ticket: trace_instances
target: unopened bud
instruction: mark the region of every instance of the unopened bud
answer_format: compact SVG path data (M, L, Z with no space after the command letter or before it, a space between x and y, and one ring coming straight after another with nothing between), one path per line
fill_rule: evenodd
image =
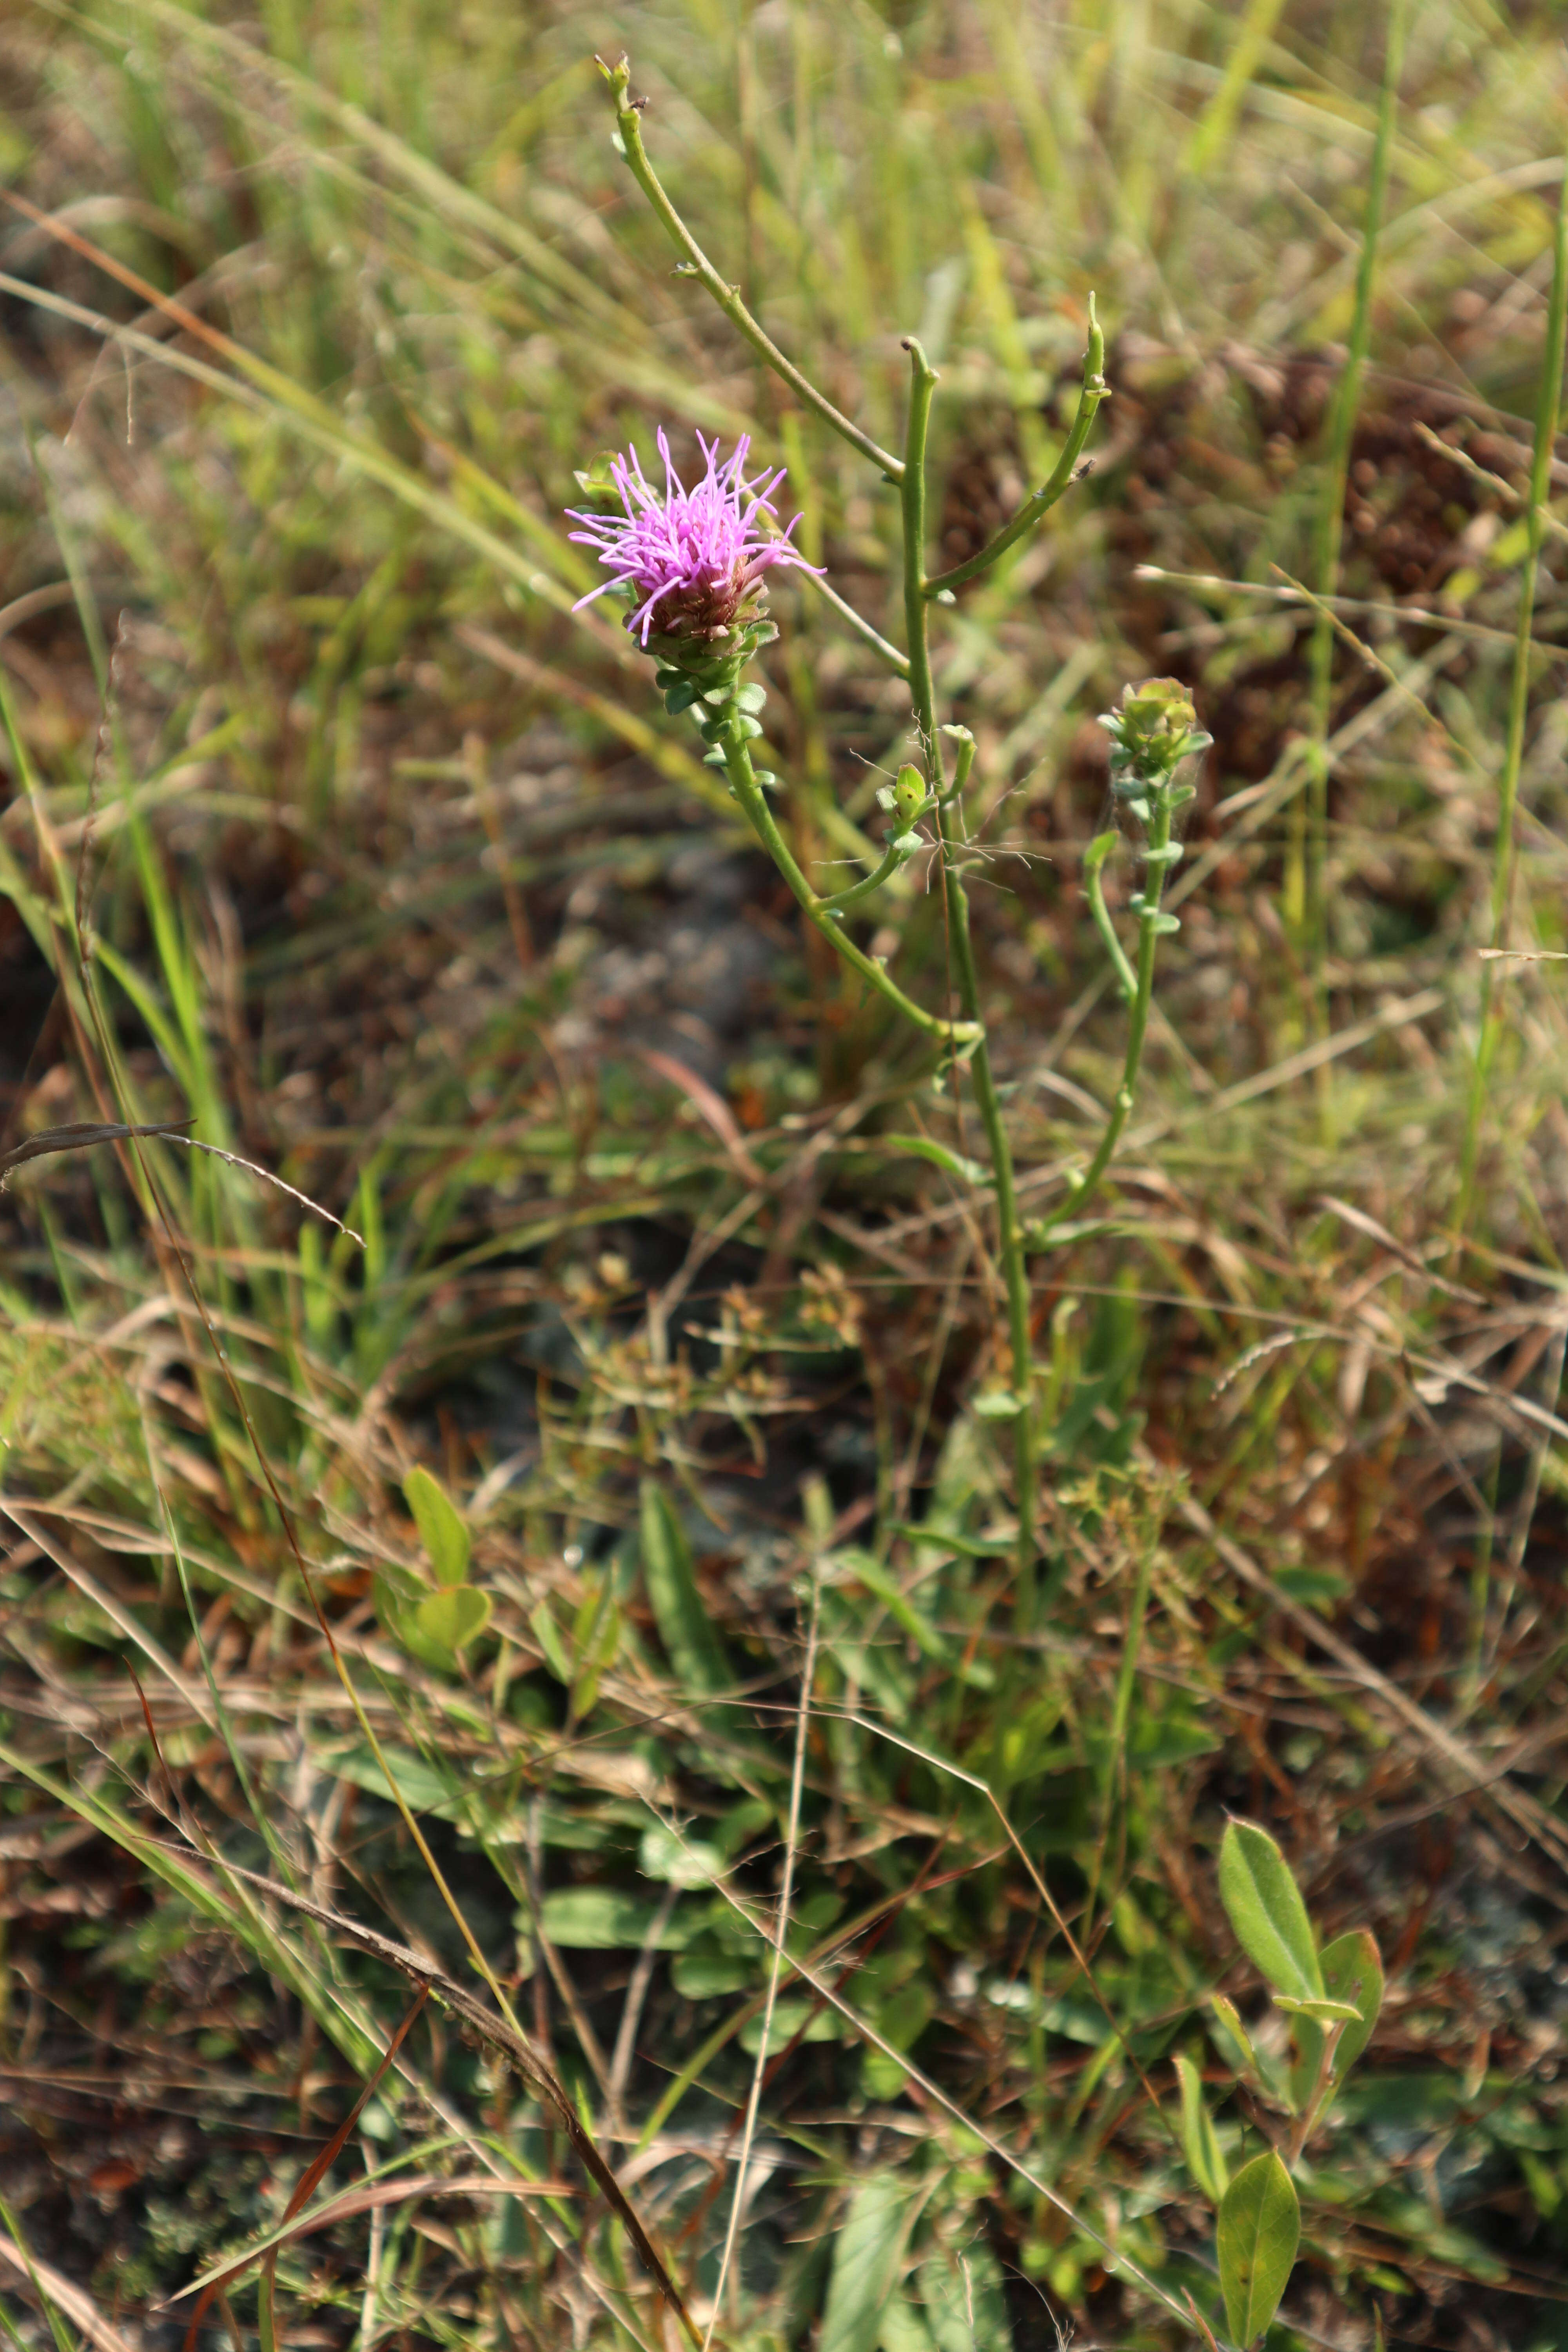
M1190 691L1178 679L1151 679L1124 692L1120 711L1128 740L1152 746L1184 739L1196 726L1196 712Z
M1212 739L1199 730L1195 708L1189 689L1179 679L1154 678L1127 688L1116 709L1100 719L1115 744L1118 758L1113 766L1157 789L1162 787L1187 754L1206 747Z
M906 827L910 824L924 803L927 796L927 784L916 766L905 763L898 772L893 789L893 803L898 815Z

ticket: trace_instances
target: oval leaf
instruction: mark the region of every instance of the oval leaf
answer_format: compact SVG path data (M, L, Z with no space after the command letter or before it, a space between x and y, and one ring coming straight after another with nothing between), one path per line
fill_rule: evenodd
M889 2171L872 2174L855 2191L837 2242L819 2339L819 2352L875 2352L886 2312L896 2289L916 2194L910 2182Z
M918 2275L926 2324L940 2352L1005 2352L1012 2341L1004 2282L995 2254L983 2241L972 2242L961 2254L951 2250L922 2262Z
M677 1950L691 1940L693 1926L672 1916L660 1924L656 1904L610 1888L574 1887L552 1891L543 1898L540 1924L545 1936L556 1946L569 1949L637 1950L653 1941L660 1950Z
M489 1595L470 1585L457 1585L426 1596L414 1611L414 1623L420 1636L436 1649L454 1655L483 1632L490 1620L491 1605Z
M1321 2114L1365 2046L1375 2025L1384 1997L1384 1973L1376 1941L1367 1929L1348 1932L1327 1947L1321 1956L1322 1975L1329 1997L1352 2012L1342 2023L1332 2053L1331 2074L1326 2083L1321 2079L1325 2036L1321 2026L1303 2020L1296 2028L1299 2056L1292 2074L1300 2106L1317 2097Z
M1244 2347L1253 2345L1271 2323L1291 2273L1300 2233L1300 2208L1295 2188L1279 2155L1272 2150L1247 2165L1231 2181L1219 2207L1215 2247L1229 2331L1236 2344Z
M1254 1823L1234 1819L1227 1826L1222 1844L1218 1874L1221 1896L1239 1943L1275 1990L1300 1999L1322 1999L1325 1990L1310 1923L1300 1891L1276 1842Z
M645 1583L665 1651L686 1689L691 1694L710 1694L733 1688L735 1680L721 1641L708 1615L699 1590L690 1549L671 1506L658 1486L651 1479L643 1483L640 1499L640 1535Z
M461 1585L467 1576L471 1544L467 1525L442 1486L427 1470L418 1465L404 1480L404 1493L440 1587Z

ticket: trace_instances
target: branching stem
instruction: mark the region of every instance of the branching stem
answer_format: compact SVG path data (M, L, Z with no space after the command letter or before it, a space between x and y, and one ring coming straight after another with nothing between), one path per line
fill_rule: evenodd
M879 963L847 936L827 903L811 887L784 839L753 770L747 740L737 721L725 735L723 745L727 771L742 811L808 919L848 964L911 1024L929 1035L963 1049L979 1042L982 1033L973 1020L952 1022L931 1013L904 993Z
M1037 1248L1047 1239L1050 1230L1069 1213L1080 1213L1097 1188L1114 1154L1132 1106L1149 1019L1158 942L1163 930L1175 928L1173 919L1162 917L1160 903L1171 855L1172 807L1165 792L1149 793L1148 879L1139 913L1140 931L1138 963L1134 973L1130 968L1098 896L1098 873L1090 887L1091 905L1117 966L1119 982L1125 986L1124 972L1131 981L1129 1025L1122 1077L1099 1146L1087 1170L1070 1178L1064 1200L1031 1231L1031 1244Z
M1082 386L1073 424L1057 464L1046 484L1021 505L1008 523L984 549L963 563L923 582L922 593L927 599L950 590L992 567L1012 546L1027 534L1072 484L1100 404L1110 395L1103 374L1104 340L1091 295L1089 299L1089 337L1084 362Z

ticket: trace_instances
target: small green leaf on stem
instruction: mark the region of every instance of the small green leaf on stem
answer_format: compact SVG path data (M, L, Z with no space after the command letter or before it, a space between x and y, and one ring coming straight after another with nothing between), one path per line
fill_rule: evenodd
M416 1466L404 1480L404 1493L440 1587L453 1587L464 1584L469 1561L470 1541L467 1525L440 1484L422 1466Z
M1220 1895L1239 1943L1273 1989L1300 2000L1321 2000L1325 1990L1312 1930L1301 1895L1276 1842L1256 1824L1235 1819L1227 1826L1222 1844L1218 1875Z
M1365 1928L1348 1932L1323 1949L1321 1962L1326 1991L1338 2017L1342 2021L1332 2049L1330 2072L1324 2076L1325 2035L1312 2011L1308 2011L1296 2028L1297 2059L1291 2076L1298 2104L1303 2110L1315 2100L1319 2115L1367 2044L1380 2011L1384 1994L1384 1972L1375 1939Z
M1368 1929L1349 1931L1327 1947L1321 1956L1321 1969L1328 1994L1350 2003L1355 2011L1357 2023L1346 2026L1336 2046L1334 2064L1335 2081L1341 2081L1365 2046L1377 2021L1384 1998L1384 1978L1378 1946Z
M415 1609L414 1622L421 1638L434 1649L455 1655L484 1632L490 1619L491 1604L489 1595L468 1584L450 1586L426 1596Z
M897 1134L878 1138L879 1147L888 1150L921 1159L971 1185L986 1186L993 1181L990 1172L984 1164L962 1155L932 1138Z
M735 1679L722 1644L702 1601L689 1547L670 1503L654 1480L642 1482L639 1525L645 1584L663 1645L687 1692L691 1696L709 1695L733 1687Z
M1300 2214L1296 2189L1278 2153L1272 2150L1247 2164L1230 2183L1220 2203L1216 2236L1216 2252L1229 2330L1237 2346L1252 2346L1271 2324L1289 2278L1300 2237Z
M1181 2139L1188 2168L1196 2184L1217 2208L1230 2182L1228 2168L1203 2096L1199 2071L1190 2058L1179 2054L1174 2061L1181 2092Z

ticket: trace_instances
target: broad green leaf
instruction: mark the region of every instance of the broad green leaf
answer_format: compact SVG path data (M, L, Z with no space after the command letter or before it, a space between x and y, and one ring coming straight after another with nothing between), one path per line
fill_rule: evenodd
M719 1637L708 1615L699 1590L689 1547L670 1504L654 1481L644 1480L640 1498L640 1535L645 1583L665 1651L686 1689L692 1694L711 1694L733 1688L735 1680Z
M863 2180L852 2197L836 2244L817 2352L876 2352L885 2315L895 2291L918 2192L907 2177L883 2170Z
M1182 2144L1189 2169L1196 2184L1217 2208L1224 2196L1229 2181L1228 2168L1203 2095L1199 2070L1189 2058L1179 2054L1174 2061L1180 2084Z
M770 2028L769 2050L774 2056L795 2039L805 2043L834 2042L844 2039L847 2030L844 2021L828 2006L815 2008L809 2000L781 1999L775 2002ZM740 2047L747 2055L755 2056L761 2049L763 2018L754 2013L741 2029L738 2038Z
M1300 2235L1300 2208L1296 2189L1278 2153L1272 2150L1250 2162L1231 2180L1219 2207L1216 2235L1218 2265L1229 2330L1237 2346L1252 2346L1271 2323L1290 2275Z
M712 1885L724 1872L723 1859L711 1843L700 1839L685 1837L661 1821L654 1821L644 1830L639 1849L639 1868L643 1875L678 1888L689 1889Z
M573 1664L560 1628L545 1602L542 1601L531 1612L529 1622L539 1643L546 1663L554 1678L563 1685L570 1685L574 1678Z
M383 1747L382 1754L405 1801L414 1812L452 1815L460 1806L463 1795L456 1776L408 1751ZM394 1793L382 1767L369 1748L362 1744L342 1751L319 1751L319 1758L336 1776L376 1796L392 1801Z
M440 1587L460 1586L466 1579L470 1553L469 1533L464 1520L438 1482L423 1466L416 1466L404 1480L404 1493Z
M1275 1841L1255 1824L1234 1819L1227 1826L1222 1844L1218 1874L1220 1895L1239 1943L1275 1990L1301 1999L1322 1999L1324 1988L1312 1930L1300 1890Z
M492 1607L489 1596L470 1584L457 1584L426 1596L414 1610L414 1623L419 1634L435 1648L455 1655L483 1633L489 1621Z
M546 1895L542 1905L541 1923L546 1938L559 1947L571 1949L637 1950L644 1948L658 1918L656 1904L606 1888L566 1888ZM667 1921L658 1938L657 1949L679 1950L697 1931L697 1922L680 1923L679 1912Z
M1325 1948L1321 1959L1325 1985L1330 1995L1349 2002L1356 2011L1357 2022L1344 2025L1334 2053L1335 2082L1342 2082L1350 2067L1363 2050L1376 2024L1384 1998L1384 1978L1378 1947L1370 1931L1363 1928L1344 1934Z
M879 2342L879 2352L933 2352L932 2337L921 2315L902 2291L893 2294L883 2315Z
M920 2264L918 2281L928 2326L941 2352L1005 2352L1012 2339L1002 2275L996 2257L983 2238L976 2237L960 2249L931 2257Z

